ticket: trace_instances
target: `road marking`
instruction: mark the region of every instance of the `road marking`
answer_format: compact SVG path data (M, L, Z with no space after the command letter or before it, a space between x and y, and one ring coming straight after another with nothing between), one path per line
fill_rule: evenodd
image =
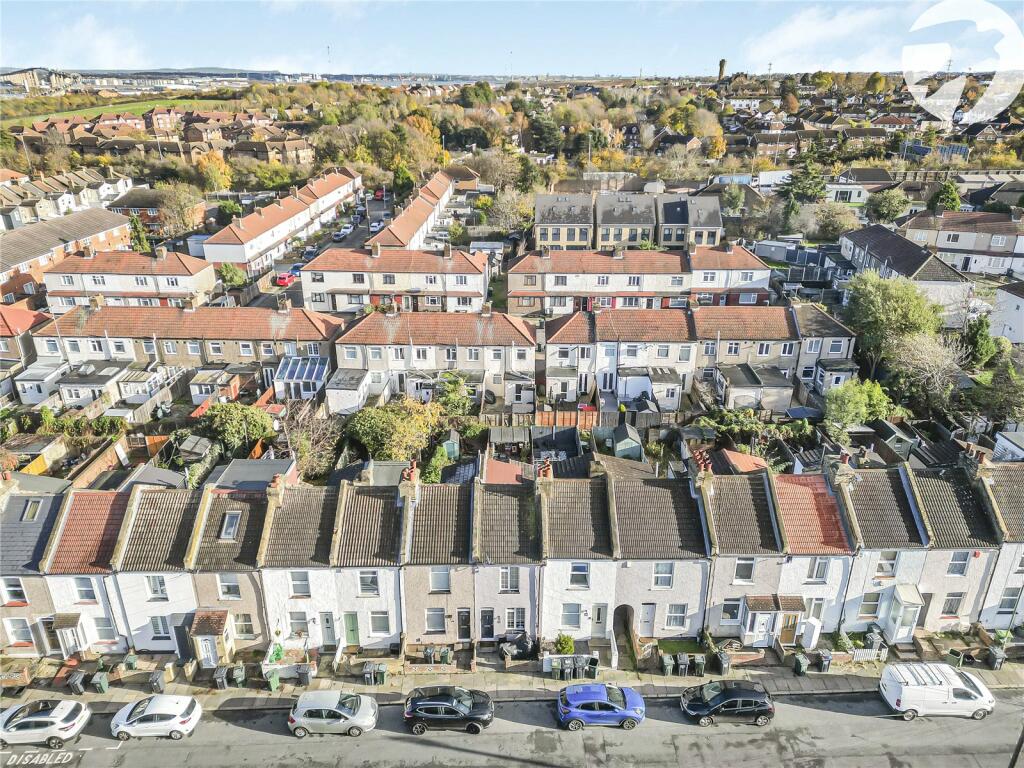
M119 750L124 743L124 742L119 741L117 745L118 746L104 748L104 749L109 750L115 750L113 751Z

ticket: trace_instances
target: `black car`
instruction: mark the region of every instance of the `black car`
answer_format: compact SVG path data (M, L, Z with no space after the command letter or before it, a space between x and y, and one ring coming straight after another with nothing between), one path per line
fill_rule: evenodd
M414 735L422 735L429 729L464 730L472 734L478 734L493 722L494 706L490 696L484 692L455 686L433 686L414 689L405 701L404 719Z
M774 717L775 709L771 696L761 684L747 681L724 681L717 681L686 689L681 696L681 707L684 714L693 719L703 728L717 721L747 723L765 727Z

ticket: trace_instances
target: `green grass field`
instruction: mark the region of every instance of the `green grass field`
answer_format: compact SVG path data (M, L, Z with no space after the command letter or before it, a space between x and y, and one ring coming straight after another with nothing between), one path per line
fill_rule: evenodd
M26 124L49 117L71 117L77 115L91 116L107 112L125 112L141 115L155 107L162 106L175 106L182 110L197 109L208 111L220 110L233 111L242 109L233 101L173 98L165 98L112 104L82 108L74 110L53 112L38 115L0 119L0 126L5 127ZM0 118L3 114L2 104L0 104Z

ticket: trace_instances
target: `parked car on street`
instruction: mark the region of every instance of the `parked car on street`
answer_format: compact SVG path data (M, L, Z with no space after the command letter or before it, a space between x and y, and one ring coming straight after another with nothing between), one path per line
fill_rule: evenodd
M558 698L557 712L560 723L570 731L579 731L586 725L601 725L621 727L626 730L631 730L645 719L645 704L643 698L632 688L615 686L606 684L579 684L568 686L561 691Z
M944 663L911 662L885 665L879 680L879 692L892 711L901 715L904 720L910 721L919 716L946 715L965 717L982 720L994 711L995 700L988 688L974 675Z
M0 748L17 744L44 744L52 749L61 749L68 742L76 738L86 726L92 713L87 705L75 701L55 699L41 699L26 703L12 706L0 713Z
M305 265L302 263L296 263L291 266L289 273L297 278L299 278L301 270Z
M372 233L376 233L382 230L385 226L383 220L378 220L371 223L368 230Z
M429 730L464 730L472 734L478 734L492 723L494 714L494 705L489 695L483 691L471 690L456 686L435 686L413 689L405 701L404 719L414 735L423 735Z
M741 681L721 680L686 689L682 693L680 702L683 713L702 727L706 727L715 722L722 721L749 723L764 727L774 718L775 710L771 696L760 683Z
M356 737L376 727L378 714L378 704L372 697L333 690L302 692L291 711L287 723L290 730L297 738L302 738L309 734L345 734Z
M202 714L201 706L194 697L166 695L162 694L148 697L125 706L117 712L111 722L111 732L114 737L122 741L126 741L133 737L167 737L173 740L178 740L192 733L200 721Z
M289 271L284 273L279 273L275 280L275 284L282 287L289 287L298 279L296 275Z
M317 256L318 252L318 247L310 245L305 247L302 254L302 258L305 260L309 260Z

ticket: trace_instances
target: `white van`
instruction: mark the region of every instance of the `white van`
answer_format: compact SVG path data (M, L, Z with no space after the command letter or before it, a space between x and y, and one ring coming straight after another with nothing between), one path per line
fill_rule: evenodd
M912 662L908 663L886 664L879 681L879 691L890 708L908 722L918 716L943 715L966 717L981 720L993 711L995 702L991 692L976 676L943 663Z

